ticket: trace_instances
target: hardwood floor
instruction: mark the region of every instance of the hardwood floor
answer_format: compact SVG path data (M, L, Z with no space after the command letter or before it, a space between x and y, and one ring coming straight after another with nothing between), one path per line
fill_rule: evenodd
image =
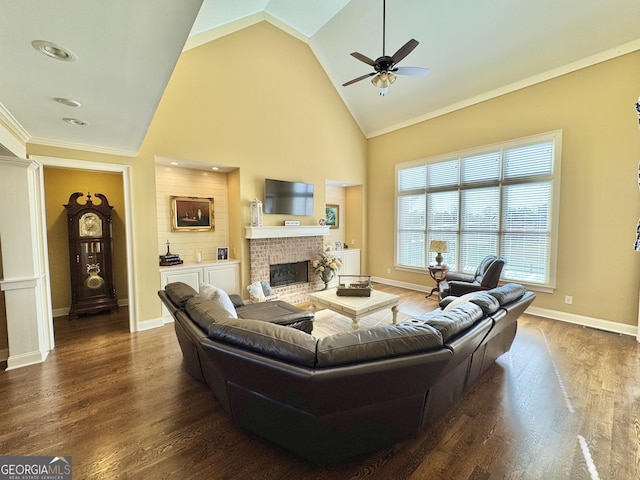
M45 363L0 374L0 454L5 455L72 455L74 478L199 479L354 479L635 479L640 478L640 347L635 339L524 314L512 350L501 357L452 409L420 436L376 453L329 467L317 467L233 425L209 389L188 375L181 365L181 354L171 325L130 335L125 310L120 313L72 321L56 319L56 347ZM436 300L424 300L424 294L380 285L378 289L402 295L399 311L408 316L436 309ZM314 329L350 329L351 321L330 312L320 312L318 321L332 324ZM382 312L370 322L390 321L391 313Z

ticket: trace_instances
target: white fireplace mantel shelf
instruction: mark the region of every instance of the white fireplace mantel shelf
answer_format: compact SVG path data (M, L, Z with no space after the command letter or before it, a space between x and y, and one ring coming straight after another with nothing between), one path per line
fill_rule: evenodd
M313 225L311 226L280 226L246 227L246 231L245 238L250 239L279 238L299 237L318 236L329 235L329 226Z

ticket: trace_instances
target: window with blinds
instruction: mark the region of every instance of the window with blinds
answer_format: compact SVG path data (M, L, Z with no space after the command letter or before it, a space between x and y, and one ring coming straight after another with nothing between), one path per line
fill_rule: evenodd
M427 270L429 264L434 262L435 253L427 251L431 240L446 240L447 247L443 262L452 270L472 274L486 255L501 255L507 260L502 279L551 287L555 286L555 260L561 132L548 134L514 141L468 152L399 165L397 169L397 220L396 263L398 267Z

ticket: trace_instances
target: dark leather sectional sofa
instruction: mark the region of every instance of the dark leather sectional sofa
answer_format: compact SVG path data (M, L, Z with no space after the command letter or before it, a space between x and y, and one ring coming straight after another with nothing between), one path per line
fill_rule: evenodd
M462 395L464 391L502 354L509 350L516 333L518 318L536 297L518 284L508 284L479 294L447 311L443 310L454 298L450 296L441 302L441 309L392 325L341 333L318 339L299 329L264 321L244 318L230 319L224 310L213 305L184 283L173 283L158 293L171 312L187 371L208 385L235 423L315 463L331 463L379 449L416 436Z

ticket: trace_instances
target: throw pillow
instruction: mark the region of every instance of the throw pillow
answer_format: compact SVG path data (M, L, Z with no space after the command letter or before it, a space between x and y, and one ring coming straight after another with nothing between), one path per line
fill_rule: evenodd
M458 305L462 303L464 303L468 301L472 298L478 295L484 293L482 292L471 292L456 298L443 309L443 311L448 311L454 308Z
M274 292L272 288L268 282L266 281L261 281L261 286L265 297L273 296Z
M265 301L265 294L262 287L261 282L257 281L247 286L247 289L249 293L251 301L260 302Z
M228 312L229 316L233 318L238 318L237 313L231 300L228 295L225 291L214 286L206 283L200 283L200 296L206 298L210 299L218 304Z

